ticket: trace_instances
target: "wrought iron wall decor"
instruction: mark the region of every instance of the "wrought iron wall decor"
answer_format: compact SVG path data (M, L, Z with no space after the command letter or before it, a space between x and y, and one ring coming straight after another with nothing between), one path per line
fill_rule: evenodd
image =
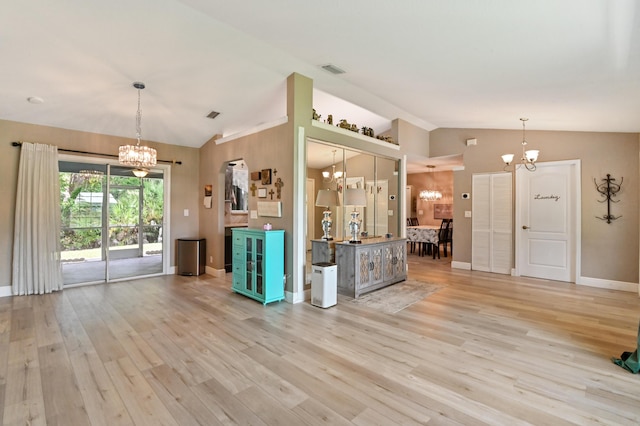
M613 221L623 216L613 216L611 213L611 203L616 203L621 200L615 200L612 198L616 197L618 192L620 191L623 180L622 177L619 184L615 183L616 178L612 178L610 174L606 174L607 177L602 179L603 182L601 184L597 184L595 177L594 182L596 189L604 198L603 200L597 200L602 203L607 201L607 214L602 216L603 217L596 216L596 218L607 221L607 223L611 223Z

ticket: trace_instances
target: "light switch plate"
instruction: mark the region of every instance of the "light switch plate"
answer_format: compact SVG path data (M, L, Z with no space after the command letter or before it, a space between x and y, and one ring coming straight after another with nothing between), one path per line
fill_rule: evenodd
M186 217L190 216L189 215L189 209L184 209L183 211L183 215Z
M465 211L464 217L467 218L471 218L472 216L472 212L470 211Z

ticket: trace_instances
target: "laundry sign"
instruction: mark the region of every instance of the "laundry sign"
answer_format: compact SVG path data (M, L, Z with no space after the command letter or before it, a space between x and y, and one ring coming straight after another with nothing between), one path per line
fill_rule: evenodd
M560 198L560 197L561 196L552 194L548 195L535 194L533 198L535 200L552 200L557 202Z

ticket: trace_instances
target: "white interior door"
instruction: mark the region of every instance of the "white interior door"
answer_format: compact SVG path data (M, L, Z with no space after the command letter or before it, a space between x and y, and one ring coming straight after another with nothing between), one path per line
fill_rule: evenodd
M510 274L512 267L512 228L512 173L484 173L482 174L473 174L472 180L472 269L482 271L506 274Z
M579 160L558 162L538 163L535 171L531 172L522 167L516 171L516 246L517 274L527 276L575 283L576 265L576 237L579 224Z

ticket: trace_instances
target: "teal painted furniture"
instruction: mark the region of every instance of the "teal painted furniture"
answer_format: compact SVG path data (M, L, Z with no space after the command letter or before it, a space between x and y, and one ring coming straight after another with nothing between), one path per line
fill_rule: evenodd
M266 305L271 302L284 300L284 230L274 230L266 231L248 228L232 228L232 243L233 247L232 260L232 269L233 273L232 284L233 291L254 299Z

